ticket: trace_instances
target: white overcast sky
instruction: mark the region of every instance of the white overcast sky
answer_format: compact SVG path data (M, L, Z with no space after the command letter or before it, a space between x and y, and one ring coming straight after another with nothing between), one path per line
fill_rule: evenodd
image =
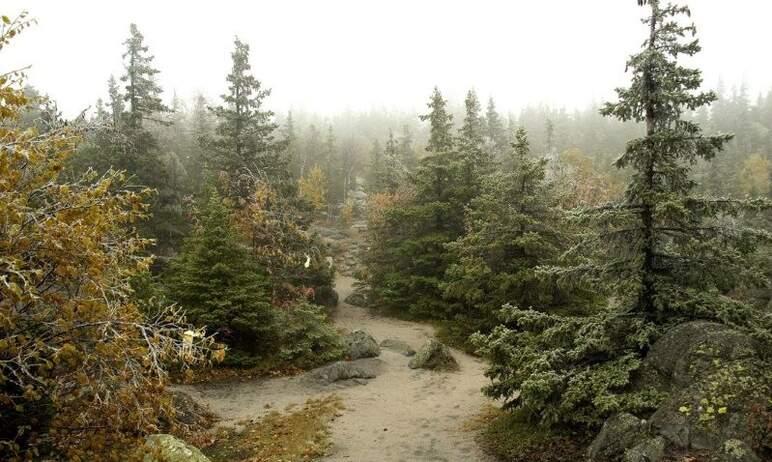
M168 101L173 91L188 99L199 91L211 99L224 91L233 38L237 35L250 44L254 74L274 91L268 105L274 110L301 109L328 114L348 109L363 110L374 108L422 110L434 84L457 103L468 88L475 88L482 99L493 95L501 109L516 110L526 104L549 103L571 109L608 98L613 88L625 82L624 67L625 58L639 47L645 32L638 20L646 11L633 0L274 0L173 1L169 0L0 0L1 13L12 15L25 8L39 21L0 55L0 72L30 64L29 82L56 99L67 116L76 113L104 95L108 76L122 73L121 56L130 21L138 24L161 72L159 79ZM746 82L753 97L772 88L772 62L770 58L772 2L765 0L690 0L691 7L704 50L696 61L705 72L706 85L713 88L721 77L729 87Z

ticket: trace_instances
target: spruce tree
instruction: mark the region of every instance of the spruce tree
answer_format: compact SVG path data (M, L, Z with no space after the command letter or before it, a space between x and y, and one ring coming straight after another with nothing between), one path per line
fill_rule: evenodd
M389 134L383 150L380 144L376 139L373 144L370 169L368 181L368 189L370 193L382 193L380 192L394 193L403 182L405 175L404 167L400 160L399 144L391 130L389 130Z
M108 86L109 104L111 115L111 119L113 126L117 129L121 124L124 112L124 102L117 83L114 77L111 75L108 81Z
M218 120L214 137L205 141L206 146L210 148L214 157L212 163L215 168L229 176L229 195L242 199L250 195L256 178L274 183L285 183L288 179L286 162L281 158L282 144L274 140L274 133L278 126L273 120L274 112L264 109L264 99L270 95L270 89L263 88L261 82L252 75L249 59L249 45L236 38L234 42L234 49L232 53L232 70L226 78L228 85L228 92L222 95L223 104L211 109Z
M383 175L381 182L384 191L390 193L395 193L404 180L406 175L406 171L404 166L401 161L401 156L399 143L390 128L388 137L385 146L383 156Z
M341 170L338 162L339 158L336 140L332 125L328 127L327 135L322 146L321 166L327 180L327 189L328 212L332 211L336 205L341 203L343 199L343 192L339 182Z
M471 89L467 94L464 102L465 112L463 123L459 130L457 141L456 161L460 170L460 180L457 187L463 188L457 193L465 203L478 194L482 177L488 173L492 166L492 160L484 148L484 121L480 115L481 107L475 92Z
M404 125L403 128L402 133L398 140L398 148L399 158L401 163L407 171L412 173L416 170L418 163L418 159L415 150L412 134L408 125Z
M189 320L198 326L206 326L209 333L216 334L219 340L228 344L235 352L228 361L249 363L242 354L257 355L271 351L276 337L275 314L270 302L270 282L264 268L259 267L246 246L241 243L230 223L230 213L217 191L210 191L198 215L198 228L185 241L182 252L173 259L166 280L166 285L170 298L178 303L185 310Z
M561 316L510 306L500 313L505 323L488 336L479 336L476 340L493 364L488 373L494 382L486 391L546 423L575 422L596 425L611 413L651 410L664 396L652 387L631 388L649 346L669 327L688 320L711 320L752 330L768 340L769 332L751 306L728 295L735 288L769 283L750 257L759 243L770 238L768 232L743 228L733 220L747 205L768 206L761 201L749 202L693 196L690 169L697 159L713 159L731 137L727 135L706 136L695 122L683 119L682 114L715 101L715 94L700 92L701 71L682 66L678 59L682 54L691 57L700 50L692 25L683 25L679 18L690 13L686 7L670 5L661 8L659 0L647 1L652 13L645 21L650 31L642 51L629 59L627 66L633 77L630 87L618 89L618 102L605 104L602 114L645 124L645 135L630 141L615 166L631 168L633 174L622 201L595 209L577 211L576 219L592 226L569 255L582 259L579 265L544 270L545 276L552 276L565 283L580 281L601 292L614 294L608 306L585 316Z
M501 161L508 151L509 143L508 137L502 120L496 109L494 99L489 97L485 115L485 144L486 150L491 159Z
M463 232L463 213L466 197L459 197L459 164L454 148L452 115L447 111L447 102L436 87L428 103L429 113L419 117L430 124L430 136L426 149L430 155L422 159L418 168L411 181L412 197L405 203L399 203L386 211L384 220L372 227L372 243L366 259L368 278L374 302L388 308L407 310L417 316L439 318L446 318L453 310L442 297L441 283L446 269L452 260L444 245L454 240Z
M368 183L368 193L373 194L384 191L382 181L384 174L384 153L380 143L378 140L374 140L371 150L371 162L369 168Z
M124 43L127 51L123 54L125 74L120 78L125 84L124 100L128 103L127 123L133 129L141 128L143 120L158 113L170 111L162 102L160 97L162 90L156 82L154 77L160 72L152 66L154 56L149 53L149 49L144 43L144 37L139 31L136 25L132 23L130 27L130 36Z
M569 241L556 206L557 201L550 184L545 181L546 160L532 157L525 129L519 128L510 153L510 168L483 177L481 194L473 199L467 209L465 220L465 234L447 247L456 255L456 262L449 267L443 287L445 298L462 301L464 309L457 314L464 334L468 335L478 330L488 332L498 323L497 314L503 304L510 303L525 307L537 307L542 310L567 306L581 299L584 294L564 290L539 275L539 266L555 263Z

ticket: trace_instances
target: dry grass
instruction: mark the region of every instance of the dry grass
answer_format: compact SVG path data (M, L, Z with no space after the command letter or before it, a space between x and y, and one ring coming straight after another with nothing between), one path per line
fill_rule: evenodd
M343 408L341 400L338 396L331 395L318 399L309 399L300 409L288 409L285 413L273 412L254 422L246 421L240 429L220 429L202 451L214 462L297 462L314 460L326 454L330 444L329 424L338 416Z
M584 459L586 447L591 440L590 435L572 432L565 429L561 430L547 430L529 422L516 412L507 412L492 406L486 406L478 416L467 423L466 429L477 434L476 440L484 451L498 460L504 462L528 462L532 461L549 462L576 462Z

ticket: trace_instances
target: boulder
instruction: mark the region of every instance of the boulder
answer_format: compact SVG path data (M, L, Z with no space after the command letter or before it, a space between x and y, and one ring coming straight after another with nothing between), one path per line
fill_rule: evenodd
M347 357L352 360L364 358L377 357L380 353L380 347L374 338L369 334L362 330L355 330L343 338L347 349Z
M375 378L378 372L380 364L379 360L361 360L359 361L339 361L316 369L310 372L308 376L312 381L324 385L328 385L340 381L355 379L368 379Z
M424 344L410 361L408 365L411 369L415 369L419 368L423 369L440 370L457 370L459 366L448 347L434 339L431 339Z
M761 460L745 442L735 439L731 439L724 442L719 451L712 459L712 462L761 462Z
M396 339L384 339L380 344L381 348L388 349L399 353L405 356L413 356L417 353L410 345L403 341Z
M210 462L210 459L205 456L200 450L168 434L153 434L146 437L145 446L147 452L143 459L143 462Z
M765 408L768 390L762 382L764 364L759 361L752 338L743 333L721 324L699 321L682 324L673 328L654 344L644 363L644 369L654 370L658 381L662 383L669 397L659 406L650 419L652 430L677 447L717 451L725 440L736 439L752 444L753 409Z
M353 306L362 307L366 306L367 302L365 294L359 291L353 292L344 299L344 302L348 304Z
M611 417L606 420L599 433L591 444L588 450L588 460L591 462L604 462L617 461L628 449L632 450L647 439L647 426L646 421L627 413L621 413Z
M666 443L664 438L660 437L656 437L645 440L632 448L625 451L623 462L658 462L662 460L665 454L665 449Z
M757 354L752 340L746 335L725 325L704 321L694 321L675 326L653 344L644 361L644 370L653 370L664 385L678 388L690 385L716 368L714 360L731 361L752 358Z
M658 460L668 446L681 452L695 450L708 455L713 462L752 461L761 460L752 448L767 444L758 439L763 432L760 414L766 412L771 385L764 380L766 364L757 351L755 343L748 335L724 325L702 321L694 321L675 326L654 343L643 363L634 387L640 390L658 390L666 396L646 423L626 413L609 418L592 444L588 454L591 461L614 461L637 462Z

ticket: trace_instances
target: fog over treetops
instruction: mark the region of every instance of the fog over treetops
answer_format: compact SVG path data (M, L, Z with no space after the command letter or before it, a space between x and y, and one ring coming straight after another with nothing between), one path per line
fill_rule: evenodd
M279 113L292 109L328 114L344 111L379 108L420 111L427 93L437 84L449 99L459 104L468 88L475 88L482 99L494 96L501 111L518 110L525 105L543 103L573 109L612 97L612 89L626 82L620 58L638 47L644 26L637 27L639 12L619 0L511 2L486 0L475 2L398 0L386 2L288 0L279 2L136 1L132 2L36 1L6 0L5 11L12 13L27 9L39 25L19 39L4 57L7 69L31 65L28 83L42 89L56 100L67 117L93 105L97 92L102 95L109 74L120 75L122 46L130 21L138 24L161 72L157 77L169 101L174 93L188 100L198 93L215 100L224 89L223 71L229 67L229 49L236 34L250 46L255 76L273 91L269 106ZM766 22L772 12L769 2L740 0L730 3L704 0L690 3L704 50L694 60L704 72L706 86L714 88L722 78L728 87L746 83L751 97L772 87L772 64L764 57L772 36Z

